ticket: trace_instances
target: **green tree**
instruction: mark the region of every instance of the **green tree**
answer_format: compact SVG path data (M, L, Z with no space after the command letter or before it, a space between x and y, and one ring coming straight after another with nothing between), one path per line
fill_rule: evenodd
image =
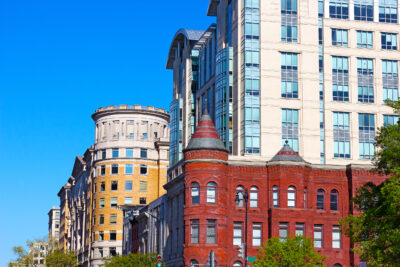
M391 177L384 182L377 185L371 182L367 183L357 190L356 196L353 199L354 206L359 212L359 214L351 215L340 222L344 232L351 240L355 245L355 250L361 258L367 261L370 266L400 266L400 123L393 125L385 125L378 129L378 133L375 139L376 150L374 162L375 167L374 172L387 175ZM394 110L398 115L400 110L400 102L387 102Z
M320 255L318 252L314 251L313 243L310 238L304 238L301 236L297 236L293 238L287 238L287 240L282 242L280 241L279 237L274 237L265 242L263 246L259 249L260 253L257 257L255 261L253 266L260 267L314 267L319 264L322 264L326 257Z
M10 262L8 265L9 267L24 266L31 266L32 262L33 264L33 259L32 255L29 255L27 251L21 246L14 246L12 249L12 250L17 257L17 258L14 262Z
M135 253L137 254L132 254L126 255L120 256L122 255L112 257L105 260L105 267L125 267L138 266L155 267L157 264L157 254L153 253L147 254Z
M52 251L46 256L46 266L49 267L58 267L62 266L69 267L73 267L78 266L78 264L77 257L75 253L71 251L61 251L57 249Z

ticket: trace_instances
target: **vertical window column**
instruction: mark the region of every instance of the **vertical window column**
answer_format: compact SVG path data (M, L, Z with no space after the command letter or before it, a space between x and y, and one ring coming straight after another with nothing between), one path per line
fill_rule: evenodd
M358 84L358 101L364 103L373 103L374 101L374 78L373 65L373 61L372 59L364 58L357 58L357 62Z
M397 101L398 99L398 82L399 84L398 75L398 63L397 61L389 60L382 60L382 73L383 95L383 101L388 100L393 101Z
M398 21L398 1L396 0L379 0L379 22L393 23L397 23Z
M347 19L349 18L349 1L347 0L329 0L329 12L330 18Z
M374 156L375 147L374 146L375 131L374 114L359 113L359 154L361 159L372 159Z
M281 96L285 98L298 98L298 54L292 53L281 53Z
M349 101L349 82L348 63L348 59L347 57L343 57L333 56L332 59L332 80L333 100L336 101Z
M298 30L297 7L297 0L282 0L281 3L281 41L286 42L297 42L298 40Z
M373 9L374 1L372 0L354 0L354 18L355 20L368 21L373 21Z
M297 152L299 151L299 142L298 127L299 123L298 114L298 110L292 109L282 109L282 145L284 145L286 141L287 140L292 149Z
M333 112L333 124L334 146L334 158L350 158L350 124L349 113L343 112Z

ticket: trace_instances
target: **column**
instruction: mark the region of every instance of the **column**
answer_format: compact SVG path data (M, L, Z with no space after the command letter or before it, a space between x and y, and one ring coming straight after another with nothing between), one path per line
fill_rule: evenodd
M352 0L350 0L348 1L349 5L349 18L350 20L354 20L354 1Z
M329 18L329 0L325 0L324 3L324 18Z
M379 0L374 0L373 6L374 22L379 22Z

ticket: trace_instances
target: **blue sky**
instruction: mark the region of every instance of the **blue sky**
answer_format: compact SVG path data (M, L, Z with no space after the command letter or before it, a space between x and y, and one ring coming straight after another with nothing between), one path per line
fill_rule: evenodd
M206 29L215 19L206 16L208 0L157 0L153 1L119 0L0 0L0 238L0 266L5 266L14 256L11 250L12 246L25 244L25 240L42 237L47 234L48 219L47 214L52 205L59 205L58 191L71 174L75 156L81 154L93 143L94 135L91 115L98 107L121 104L154 105L168 110L172 95L172 71L164 69L171 40L178 28Z

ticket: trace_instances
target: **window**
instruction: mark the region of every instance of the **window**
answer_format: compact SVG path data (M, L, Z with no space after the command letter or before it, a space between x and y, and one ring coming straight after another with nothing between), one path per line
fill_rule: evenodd
M216 220L214 219L207 219L207 236L206 243L211 244L217 243L216 242Z
M393 33L381 33L381 45L382 49L389 50L397 50L397 34Z
M243 264L239 261L235 261L233 265L235 267L243 267Z
M147 133L143 133L142 136L142 140L147 140L148 137Z
M338 225L333 225L332 228L332 248L341 248L341 236L340 229Z
M238 246L242 244L242 237L243 223L241 222L234 222L233 231L233 245L237 245Z
M198 244L199 242L199 220L197 219L192 219L191 221L190 219L191 227L191 243L194 244Z
M101 151L102 155L102 159L106 159L106 149L102 149Z
M343 46L347 47L348 45L348 30L342 29L332 29L332 45L335 46Z
M200 200L199 198L200 188L198 183L197 182L193 182L191 185L191 200L192 204L199 204L199 200Z
M273 186L273 207L278 207L279 205L279 195L278 186Z
M292 53L281 53L281 96L285 98L298 98L298 54Z
M110 201L110 207L113 208L117 208L117 198L116 197L112 197Z
M147 192L147 181L140 181L140 189L139 187L140 192Z
M125 174L133 174L133 164L125 164Z
M111 241L115 241L117 239L117 235L116 231L110 231L110 239Z
M323 242L323 226L319 224L315 224L317 225L314 225L314 248L322 248Z
M334 146L334 158L350 158L350 124L349 113L345 112L333 112Z
M290 186L288 189L288 207L295 207L296 205L296 188L294 186Z
M116 256L117 255L116 250L116 248L115 247L111 247L110 246L109 251L110 256Z
M140 199L139 197L139 204L144 205L148 202L147 201L145 197L141 197Z
M254 208L258 207L258 188L254 186L250 188L250 207L252 208Z
M143 147L140 151L140 157L143 158L147 158L147 149L143 149Z
M104 232L102 231L99 232L98 240L100 241L104 240Z
M305 232L305 223L296 223L296 233L295 231L296 236L304 236Z
M283 222L279 223L279 237L281 242L285 242L288 236L288 223L286 222Z
M373 48L373 36L372 32L366 31L357 31L357 47L362 48Z
M59 236L59 231L55 231L55 237L58 238Z
M214 182L209 182L207 185L207 203L216 203L216 188L217 184Z
M374 114L359 113L359 154L361 159L372 159L374 156L375 147L374 146L375 131L374 120Z
M126 205L128 205L132 204L132 197L125 197L124 200L124 204Z
M110 214L110 224L116 224L117 222L117 214Z
M382 72L383 94L383 100L386 101L387 99L393 101L397 101L398 99L398 62L393 60L382 60Z
M338 209L338 191L334 189L334 190L331 191L330 196L330 209L334 211L337 211Z
M317 210L324 210L324 199L325 193L323 189L318 189L317 194L317 201L316 206L317 204Z
M284 145L287 140L289 145L294 151L298 152L299 150L298 126L299 122L298 114L298 110L294 109L282 109L282 146Z
M129 158L133 158L133 149L131 148L126 148L126 157Z
M349 78L348 69L348 59L347 57L343 57L333 56L332 59L332 72L333 100L336 101L349 101L349 87L348 82Z
M399 119L399 116L395 115L383 115L384 121L384 126L393 125L397 124Z
M134 133L130 133L129 135L129 139L134 139Z
M103 256L103 248L99 248L98 251L98 257L102 258Z
M101 209L105 207L105 203L104 198L100 198L100 203L99 208Z
M118 181L111 181L111 191L117 191L118 189Z
M105 190L105 182L101 182L100 185L100 192L104 192Z
M368 21L373 21L373 0L354 0L354 18L355 20Z
M114 158L118 158L119 156L119 149L117 148L113 148L112 151L112 157Z
M392 23L396 23L398 22L397 13L398 13L397 8L398 10L397 4L398 6L397 0L379 0L379 21L382 22Z
M337 263L332 266L334 267L342 267L342 265L338 263ZM360 262L360 267L361 267L361 263Z
M103 176L106 174L106 166L105 165L101 165L101 167L100 171L101 171L100 175Z
M118 164L112 164L112 169L111 174L115 175L118 174Z
M253 223L252 244L254 246L261 246L262 244L262 224L260 223Z
M99 215L99 225L103 225L104 223L104 215Z
M239 201L236 201L236 207L243 207L244 205L244 198L243 200L244 192L244 188L242 186L238 186L236 189L236 199Z
M372 59L364 58L357 58L358 85L358 100L359 102L368 103L373 103L374 101L374 80L373 65L373 61Z
M349 9L349 1L347 0L330 0L329 3L329 8L330 18L347 19L348 19Z
M60 218L60 212L55 212L55 218L58 219Z
M190 267L198 267L199 266L199 262L196 260L191 260L190 263Z
M147 165L142 165L144 164L140 165L140 175L147 175L148 173L147 174L148 168L147 170Z
M297 23L297 0L283 0L285 1L281 1L281 41L286 42L297 42L298 30Z
M132 191L133 185L132 181L125 181L125 191Z

